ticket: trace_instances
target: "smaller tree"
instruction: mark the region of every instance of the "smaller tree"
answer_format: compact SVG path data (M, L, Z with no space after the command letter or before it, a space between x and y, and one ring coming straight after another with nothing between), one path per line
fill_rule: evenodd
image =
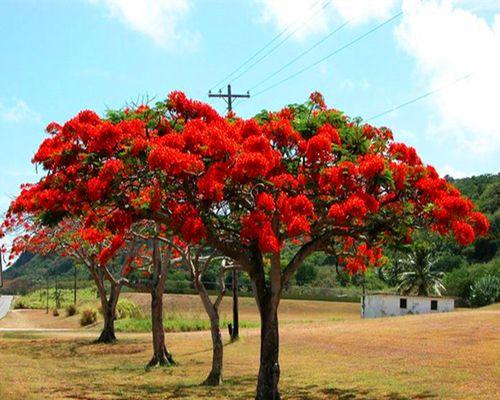
M211 327L212 349L212 367L210 372L204 383L205 385L214 386L220 385L223 380L223 345L220 327L220 306L226 291L224 275L227 271L238 269L237 265L228 263L226 259L222 257L221 265L219 271L219 291L214 301L211 299L207 290L206 285L203 280L203 276L211 264L221 260L221 257L216 257L217 252L212 250L210 254L206 256L202 255L208 251L200 246L176 246L181 255L184 264L188 267L195 287L199 295L205 310L209 318Z
M443 274L442 272L434 270L435 259L433 257L433 253L430 245L422 242L418 242L412 246L411 250L406 259L402 260L403 271L398 276L399 284L398 289L401 293L406 295L415 293L419 296L427 296L431 294L441 295L441 291L445 289L442 282Z
M44 255L55 254L69 258L84 265L94 280L100 300L104 322L103 328L97 342L102 343L111 343L116 341L114 322L116 318L116 309L123 283L122 279L128 270L124 263L117 268L113 267L110 256L106 256L112 248L113 253L123 246L122 238L115 238L110 232L93 228L86 228L84 222L80 219L65 218L52 226L45 226L40 223L36 215L19 213L21 214L10 214L9 218L4 221L3 225L8 228L10 232L17 234L11 248L11 260L23 252L37 253ZM59 301L57 291L55 296L56 308ZM106 280L110 285L107 289Z
M314 264L307 262L306 261L303 265L298 268L295 278L297 285L302 286L307 285L315 281L318 275L318 272Z

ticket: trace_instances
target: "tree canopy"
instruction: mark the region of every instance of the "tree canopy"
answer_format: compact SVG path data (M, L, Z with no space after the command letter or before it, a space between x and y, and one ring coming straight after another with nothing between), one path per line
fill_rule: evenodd
M242 119L231 113L223 117L206 104L188 99L182 92L172 92L166 101L147 106L110 112L105 119L90 111L83 111L63 125L52 123L46 128L50 136L42 143L32 160L47 172L38 183L25 186L10 208L5 226L20 225L28 214L44 225L52 225L64 218L79 218L83 221L82 236L90 243L110 242L99 254L99 261L104 264L124 246L126 233L139 221L156 223L157 233L180 246L197 245L209 247L234 260L250 277L261 316L262 345L257 399L279 399L278 325L277 312L283 288L308 256L318 251L335 255L351 274L384 264L383 246L411 240L412 230L429 229L441 235L452 235L460 245L467 245L488 232L488 219L449 182L439 176L434 168L423 163L413 148L394 141L391 129L375 127L344 115L341 111L327 107L320 93L313 93L305 104L288 106L278 112L263 111L254 118ZM293 249L291 258L284 260L281 253L284 246Z

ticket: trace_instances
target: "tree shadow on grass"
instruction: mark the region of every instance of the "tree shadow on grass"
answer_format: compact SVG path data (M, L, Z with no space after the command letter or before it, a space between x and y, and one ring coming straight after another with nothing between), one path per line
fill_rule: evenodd
M201 399L206 398L236 400L244 400L253 399L255 394L256 376L252 375L227 378L222 386L218 387L201 386L201 380L195 383L188 375L172 382L178 374L174 372L180 365L174 368L161 368L161 380L146 378L150 373L144 371L144 367L136 359L112 365L102 364L93 368L84 368L78 371L78 376L83 382L70 386L62 385L52 389L54 393L63 394L70 398L86 399L91 398L138 399ZM124 339L112 344L97 344L91 340L84 339L59 341L54 339L37 338L29 340L29 354L33 359L40 355L57 359L78 358L83 361L84 359L117 354L129 356L144 351L144 343L134 339ZM376 388L346 388L326 387L315 384L299 384L289 380L280 384L283 400L420 400L437 399L438 396L428 391L410 395L393 392L382 395L378 394ZM117 374L125 379L111 385L107 382L82 383L92 381L94 377L102 374ZM183 356L195 355L211 351L211 347L186 354ZM23 346L17 346L20 353ZM68 370L68 377L72 374Z
M323 389L319 392L326 395L328 399L343 400L416 400L437 399L438 396L428 391L426 391L413 395L404 395L394 392L382 396L371 393L372 391L368 389L349 389L329 388L327 389ZM311 400L315 400L319 397L310 397ZM305 397L304 400L309 398Z
M211 346L204 349L203 349L183 354L184 357L202 354L207 353L211 353L213 349L212 348ZM232 345L237 342L227 341L223 343L223 347L225 348Z
M183 399L209 399L246 400L253 399L255 395L256 376L243 376L241 377L233 377L226 379L223 385L218 387L212 387L204 386L197 382L157 383L134 383L134 379L113 386L96 384L92 388L92 395L97 396L126 399L166 399L170 400ZM282 400L419 400L438 399L437 395L427 391L411 395L405 395L394 392L382 395L377 394L376 390L368 388L326 388L313 384L307 385L281 385ZM72 388L81 393L85 391L83 386Z

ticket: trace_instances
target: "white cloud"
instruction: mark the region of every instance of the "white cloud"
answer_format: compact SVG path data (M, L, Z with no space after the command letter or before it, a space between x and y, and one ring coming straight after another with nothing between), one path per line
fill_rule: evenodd
M15 100L13 105L6 105L0 101L0 120L17 123L24 122L31 122L40 123L41 120L39 115L31 109L25 101L21 100Z
M333 0L332 5L344 20L348 20L355 24L363 23L372 20L376 20L388 18L391 12L398 1L394 0L379 0L375 1L371 0Z
M405 0L403 4L404 15L401 24L395 32L401 47L416 59L418 71L428 90L446 87L429 98L435 109L437 119L434 132L441 140L445 136L474 152L484 154L497 152L500 144L500 125L492 119L498 114L500 99L500 24L500 14L495 15L491 23L470 11L460 8L450 0L437 1ZM451 86L450 83L469 73L473 74L469 77Z
M463 178L471 175L466 173L460 170L455 169L454 167L448 164L445 165L440 167L436 168L440 174L440 175L444 177L444 176L448 175L456 179Z
M262 15L263 22L271 22L275 24L279 31L289 27L289 32L295 31L294 36L300 39L308 35L326 31L328 27L328 20L327 9L322 7L321 1L313 0L256 0L263 6Z
M262 6L262 18L264 22L271 22L275 24L279 31L289 27L289 32L294 31L294 38L301 39L309 35L328 31L332 21L339 18L345 21L349 20L353 24L358 24L387 17L398 1L394 0L333 0L329 2L322 0L253 0Z
M153 39L155 43L161 46L170 48L179 47L192 49L196 48L199 38L199 34L191 32L179 30L179 22L188 14L191 9L191 0L88 0L91 4L100 5L105 5L109 11L111 17L120 20L132 29L141 33Z

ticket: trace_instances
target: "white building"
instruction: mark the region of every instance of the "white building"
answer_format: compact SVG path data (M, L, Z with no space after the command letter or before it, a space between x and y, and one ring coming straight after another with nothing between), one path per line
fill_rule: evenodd
M373 318L391 316L398 316L410 314L449 312L454 310L454 298L446 297L435 297L409 296L389 294L369 294L365 296L364 308L363 305L363 299L361 299L361 316L364 318Z

